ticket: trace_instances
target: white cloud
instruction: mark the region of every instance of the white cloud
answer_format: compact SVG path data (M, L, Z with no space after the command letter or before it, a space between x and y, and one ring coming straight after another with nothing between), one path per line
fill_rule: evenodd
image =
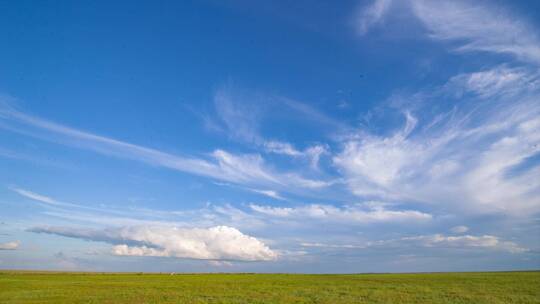
M310 160L310 164L312 169L314 169L318 170L319 168L319 162L322 155L329 154L328 146L324 145L315 145L307 148L304 152L304 153Z
M295 148L289 143L276 141L265 141L264 146L265 150L269 152L278 154L282 154L295 157L300 156L303 154Z
M540 40L534 29L522 19L513 16L511 12L500 7L492 6L485 2L461 0L443 0L439 1L423 0L409 0L398 3L408 6L414 16L418 18L428 30L432 39L454 42L460 46L455 49L459 51L480 51L513 55L519 59L531 62L540 63ZM376 0L364 7L357 13L354 25L358 33L362 35L366 33L374 26L382 22L393 4L393 0Z
M248 183L255 180L273 184L282 184L282 181L277 177L269 172L265 167L263 158L257 154L235 155L222 150L215 150L212 155L217 161L220 169L228 179L237 182Z
M278 140L265 138L260 132L259 128L262 121L269 116L266 112L270 112L273 106L279 105L280 112L283 112L284 107L288 111L296 112L300 113L302 118L313 120L342 129L343 125L331 119L322 113L303 103L293 100L276 96L262 94L255 91L243 90L230 86L226 86L218 89L214 97L214 101L216 113L220 120L224 125L224 129L231 138L248 143L264 152L288 156L294 158L303 158L308 160L312 169L318 169L318 164L321 156L328 152L326 145L316 145L310 146L302 150L297 148L289 142Z
M331 186L332 182L308 179L301 176L296 173L276 173L266 167L264 160L260 155L256 154L235 155L222 150L216 150L213 155L217 162L222 175L226 176L228 180L244 184L256 184L277 186L293 192L295 187L306 188L321 188Z
M462 226L456 226L451 228L450 231L457 234L461 234L466 232L470 229L466 226L460 225Z
M281 217L287 217L291 215L294 211L296 209L285 207L275 207L258 205L254 204L250 204L250 208L255 211L266 215Z
M506 96L532 89L538 88L540 84L536 73L532 73L523 68L511 68L504 66L499 66L494 68L477 72L461 74L453 77L449 82L449 90L465 90L476 94L484 98L499 97Z
M55 210L63 210L65 207L68 210L73 210L73 208L78 209L82 209L101 212L106 213L118 213L118 211L113 210L109 208L107 209L102 208L85 206L83 205L60 201L56 199L52 198L48 196L24 189L15 187L9 187L9 189L22 196L26 198L47 204L53 206Z
M214 96L214 103L216 111L221 121L225 126L228 135L233 138L239 140L258 144L262 142L263 140L259 133L259 125L261 118L263 109L267 104L269 100L263 96L250 91L237 89L229 85L221 88L217 90Z
M432 105L424 112L416 108L414 116L421 121L411 120L412 114L406 115L407 122L403 129L388 135L375 134L367 132L349 137L343 144L343 151L333 158L334 163L344 175L351 191L361 197L414 201L466 209L478 212L500 212L517 215L526 215L540 210L540 168L534 164L525 165L529 158L540 152L540 124L537 118L540 114L538 103L540 83L538 72L532 67L527 68L504 64L493 68L454 76L442 89L420 92L410 98L427 99ZM412 0L403 2L428 30L434 40L452 42L458 52L478 51L511 55L522 61L540 64L540 41L534 28L507 10L485 2L471 1L435 1ZM365 8L360 15L359 31L364 34L371 26L380 22L389 11L389 6L397 4L390 1L375 1L372 5ZM445 94L457 96L452 110L445 112L439 110L448 98Z
M455 41L461 43L458 51L483 51L510 54L520 59L540 63L540 42L535 30L523 21L502 9L482 4L478 1L462 1L458 0L446 1L434 1L416 0L411 2L414 14L418 17L429 30L434 39Z
M342 169L344 174L349 177L348 183L354 185L352 188L353 192L359 195L376 195L381 196L390 195L398 195L392 192L392 183L403 175L407 175L408 171L407 167L416 165L414 163L418 156L428 153L429 148L422 145L410 141L407 138L416 125L417 121L410 113L406 113L406 124L403 129L388 137L383 137L367 135L360 139L353 139L346 142L343 151L334 157L334 162L338 167Z
M12 241L14 242L0 243L0 250L15 250L19 247L20 243L19 241Z
M129 227L112 228L101 230L79 229L60 227L40 227L29 229L33 232L55 234L63 236L110 243L114 245L111 252L116 255L135 256L154 256L212 260L264 261L274 260L278 258L278 254L256 238L244 234L235 228L224 226L219 226L208 228L185 228L158 226L133 226Z
M304 242L300 244L302 247L321 248L343 249L364 249L368 247L362 245L344 244L334 244L318 243L314 243Z
M476 236L469 235L457 236L447 236L440 234L435 234L433 235L425 235L401 238L398 242L412 244L416 246L427 247L458 248L484 248L507 251L513 253L522 253L528 251L528 249L523 248L512 242L506 241L501 241L498 237L490 235Z
M475 236L471 235L451 236L447 236L440 234L434 234L430 235L423 235L404 237L397 239L373 241L368 241L361 245L355 244L340 244L314 243L304 242L300 244L302 247L311 248L333 249L337 250L344 249L395 248L395 247L404 248L410 247L429 248L456 249L483 249L504 251L517 254L529 251L527 248L524 248L513 242L500 240L498 237L490 235Z
M132 226L168 226L189 228L190 227L232 226L244 229L260 228L266 224L261 218L245 212L228 204L220 205L213 205L209 203L204 208L191 210L158 210L146 208L128 208L117 206L90 207L72 203L60 202L55 200L58 204L53 208L49 208L44 213L46 216L78 223L82 225L115 226L113 227ZM265 191L265 195L276 195L280 196L276 193ZM25 190L34 194L41 198L46 196Z
M34 200L48 204L54 205L58 205L63 204L49 197L42 195L26 190L18 188L11 188L11 190L12 190L20 195L30 199Z
M279 114L291 115L296 121L303 120L315 122L319 125L332 128L334 130L345 130L350 128L347 125L338 120L332 118L320 111L305 103L288 98L270 94L265 94L259 91L243 89L229 85L221 87L217 90L214 96L214 103L216 112L228 135L235 139L257 145L264 148L265 142L271 142L274 140L267 140L260 133L260 126L265 120L269 118L269 113L279 112Z
M16 132L48 140L91 150L106 155L129 159L136 160L155 165L206 176L222 179L226 179L215 165L207 161L199 159L182 157L173 155L153 149L140 146L109 138L82 131L36 117L25 114L12 108L4 107L0 107L0 117L18 127L12 128L5 125L1 126Z
M371 27L381 22L392 4L392 0L374 0L371 4L361 8L357 14L355 22L356 29L361 36L367 33Z
M251 204L250 208L259 213L275 217L292 219L300 221L307 219L312 219L324 221L332 221L344 223L359 223L392 222L415 221L423 221L432 219L432 215L418 211L412 210L389 210L380 205L374 205L366 204L360 205L360 204L341 207L341 208L330 205L324 205L314 204L295 207L276 207Z
M286 109L292 111L295 119L299 120L301 119L317 123L318 126L323 126L333 131L340 132L345 131L351 129L348 125L341 120L335 119L305 103L293 99L282 97L276 97L275 100L280 107L280 110Z
M329 153L327 145L322 145L318 144L316 145L310 146L301 151L295 148L292 144L284 142L274 141L266 141L263 145L266 152L285 155L292 157L299 158L303 158L309 160L310 165L311 169L318 170L320 158L324 155Z
M269 197L279 200L285 200L278 192L271 190L264 190L252 189L250 190L256 193L262 194Z
M28 115L11 108L0 106L0 118L15 125L13 127L0 123L0 127L7 128L12 131L60 143L94 151L105 155L144 162L148 164L231 182L249 185L265 185L271 187L277 187L286 188L291 191L301 187L311 188L326 187L330 183L323 181L313 180L302 177L296 173L286 172L276 172L266 166L261 156L257 154L243 154L237 155L218 149L213 152L208 159L179 156L146 147L136 145L78 130L39 118Z
M389 135L372 134L365 132L349 138L343 144L343 150L332 159L344 175L351 191L358 196L398 200L407 200L448 206L479 212L501 212L518 215L525 215L540 209L540 198L537 193L540 188L540 168L532 164L511 175L512 169L520 166L540 151L540 108L537 103L540 86L521 86L522 90L515 90L515 85L510 86L513 91L512 95L506 95L498 80L490 95L499 97L482 102L475 98L455 100L452 110L433 115L435 106L429 107L439 99L449 98L446 91L437 89L427 93L423 104L414 108L420 120L405 112L406 123L403 128ZM535 83L536 74L527 74L527 79ZM473 79L475 74L462 74L462 79ZM481 91L486 95L488 86L485 81ZM490 72L485 75L499 75L500 69Z

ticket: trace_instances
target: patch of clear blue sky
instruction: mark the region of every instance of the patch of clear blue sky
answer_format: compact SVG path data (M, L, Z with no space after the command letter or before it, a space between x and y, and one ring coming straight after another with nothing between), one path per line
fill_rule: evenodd
M216 149L239 153L260 153L260 148L208 127L204 119L216 120L214 96L221 88L229 86L265 95L286 97L307 105L335 121L352 128L365 127L375 134L388 134L403 126L404 118L397 113L378 118L377 113L394 93L412 93L443 84L452 76L507 62L508 56L450 52L448 44L426 39L426 29L411 17L401 13L360 38L352 25L356 10L371 1L297 1L291 2L237 1L105 1L85 2L63 1L0 1L0 92L15 99L15 107L26 113L88 132L175 154L204 157ZM30 242L38 237L24 230L24 223L55 224L57 219L33 214L33 205L12 191L12 186L28 189L62 201L91 206L137 207L167 210L203 209L207 204L229 204L242 208L253 202L281 206L321 203L339 205L360 201L349 193L330 192L313 199L310 195L288 194L289 201L275 200L236 186L223 186L208 178L65 146L0 129L0 148L17 155L0 155L0 216L10 233ZM261 101L260 131L264 138L289 142L300 150L317 143L324 143L337 150L342 142L335 140L336 127L308 118L278 103ZM310 270L317 262L300 265L297 271L348 272L350 264L361 263L356 270L374 271L437 270L436 264L447 255L443 252L434 253L425 260L432 268L421 266L384 266L387 260L378 257L373 267L366 265L377 255L366 252L342 264L326 252L319 257L325 266ZM446 220L418 228L376 227L361 232L394 239L400 231L434 233L456 221L454 213ZM540 5L537 1L499 2L538 28L540 21ZM484 266L489 269L529 268L538 264L538 255L532 261L494 256ZM51 252L90 247L87 242L54 237L70 244L61 249L42 240L40 246L46 248L47 258L54 262ZM487 234L497 221L485 216L471 220L463 214L465 224ZM289 271L291 261L278 264L242 265L234 270ZM295 168L290 159L274 155L266 155L276 170ZM104 255L100 264L127 271L131 265ZM335 168L327 157L320 162L328 176L338 176ZM203 270L192 261L184 261L179 270ZM457 263L447 269L468 270L469 263ZM537 155L518 169L523 170L538 163ZM286 237L311 238L307 228L298 236L291 234ZM81 265L91 269L101 269L98 262ZM272 240L272 232L263 231L257 235ZM161 261L159 270L168 269L170 261ZM149 259L143 270L156 270ZM375 117L369 124L364 119L369 112ZM419 206L406 201L403 208ZM0 235L0 243L10 238ZM430 211L431 207L422 206L423 211Z

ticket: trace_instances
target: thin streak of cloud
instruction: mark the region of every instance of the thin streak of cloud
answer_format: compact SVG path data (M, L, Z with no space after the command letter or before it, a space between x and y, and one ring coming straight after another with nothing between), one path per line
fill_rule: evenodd
M521 254L529 251L529 249L520 246L514 242L501 240L500 238L492 235L481 235L479 236L471 235L449 236L441 234L435 234L431 235L425 235L409 236L396 239L373 241L369 241L362 244L337 244L321 243L303 242L299 245L305 248L315 248L337 250L365 250L369 249L400 248L414 247L421 248L446 249L444 250L455 249L494 250L508 252L514 254Z
M27 198L41 202L48 204L55 205L59 205L63 204L49 197L42 195L26 190L12 187L11 190L12 190L22 196Z
M82 131L23 113L10 107L0 107L0 118L17 126L8 128L12 131L36 137L42 139L91 150L104 155L139 161L152 165L159 166L193 174L225 181L249 185L264 185L285 188L295 192L294 187L285 187L289 185L302 188L327 187L327 182L308 179L293 172L279 173L267 168L262 157L256 154L248 155L235 155L222 150L216 150L210 155L208 160L199 158L178 156L157 150Z
M369 204L346 206L339 208L334 206L313 204L296 207L276 207L251 204L250 207L253 211L269 216L299 221L312 220L324 222L328 221L346 223L344 222L365 224L376 223L393 222L391 223L414 221L428 221L432 219L432 215L430 214L414 210L390 210L379 205L369 206Z

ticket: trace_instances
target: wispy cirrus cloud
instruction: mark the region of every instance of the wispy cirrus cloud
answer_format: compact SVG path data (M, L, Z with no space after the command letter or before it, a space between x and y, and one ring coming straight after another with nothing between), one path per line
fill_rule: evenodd
M449 81L453 87L458 83L465 89L473 92L476 96L456 96L445 89L435 89L423 94L419 104L410 104L416 113L409 111L407 103L400 106L400 110L404 111L405 123L400 130L384 135L366 132L357 134L344 142L343 150L334 157L334 162L345 176L351 191L360 197L381 197L394 200L409 200L475 210L479 212L499 212L522 215L539 210L540 168L532 163L518 174L507 174L515 167L526 162L540 152L540 122L538 118L540 111L537 100L540 95L540 86L534 85L538 80L536 73L528 73L523 77L509 77L506 70L497 67L491 70L458 75ZM435 100L445 100L454 104L450 109L436 112L444 103L430 107Z
M9 188L18 194L27 198L41 202L48 204L55 205L60 205L63 204L59 202L47 196L46 196L32 192L27 190L14 187Z
M360 9L356 17L355 28L361 34L365 34L373 26L381 22L388 14L393 5L400 4L409 9L411 14L425 26L429 33L429 37L435 40L455 43L456 47L452 49L459 52L477 51L512 55L521 60L538 64L540 60L540 40L534 29L522 18L518 18L509 11L499 6L492 5L488 2L461 0L446 0L440 1L418 0L397 1L389 0L376 0Z
M215 92L214 101L216 113L219 120L213 124L222 123L224 131L230 138L253 145L261 151L268 153L282 155L299 159L308 159L311 169L318 169L319 160L323 155L328 154L328 146L321 144L310 144L303 149L299 149L289 142L265 137L260 131L261 125L268 117L269 112L290 113L295 116L297 121L302 120L312 121L340 132L349 129L346 125L330 117L307 104L288 98L266 94L256 91L237 88L229 84L220 88ZM300 113L301 120L297 118Z
M108 156L138 161L152 165L225 181L247 185L276 187L293 191L297 188L314 188L325 187L330 184L325 181L308 179L294 172L277 172L266 165L264 159L258 154L233 154L223 150L217 149L205 158L192 157L175 155L158 150L94 134L76 129L40 118L26 114L6 105L0 105L0 118L3 122L0 127L15 132L66 145L89 150Z
M379 202L367 202L341 206L342 207L326 204L301 204L294 207L281 207L252 203L243 207L239 207L228 204L209 204L201 209L169 211L150 209L108 208L86 207L79 204L65 203L41 194L26 190L19 191L11 189L23 196L40 202L44 200L56 202L52 211L46 211L45 214L51 217L60 218L86 225L116 226L121 225L128 226L145 225L143 226L159 225L188 227L229 226L243 229L264 231L265 227L271 227L277 222L282 222L281 226L287 226L282 220L288 221L296 227L301 226L312 227L324 222L340 223L343 227L361 225L423 223L428 222L435 218L432 214L416 210L390 208L387 204ZM284 200L276 193L265 191L263 194L278 200Z
M453 41L461 45L457 47L457 51L481 51L513 55L519 59L540 64L540 41L534 30L521 18L517 18L507 11L500 7L495 8L485 3L477 1L434 1L416 0L411 2L414 13L428 29L432 38L439 40Z
M538 76L538 72L533 69L528 69L524 67L509 67L504 65L500 65L490 69L469 73L460 74L453 77L449 80L446 89L455 93L472 93L483 99L493 98L510 97L516 97L517 94L534 91L540 87L540 80Z
M364 35L375 25L381 22L390 8L393 0L375 0L370 4L366 6L359 9L357 14L354 20L354 25L357 31L360 35Z
M526 215L540 210L540 167L529 160L540 154L539 121L540 78L536 66L540 61L540 41L536 32L523 18L517 18L508 9L477 1L435 1L412 0L398 3L410 10L411 15L420 21L434 41L448 42L451 50L462 52L485 52L510 55L518 61L453 76L442 87L426 89L414 94L399 97L400 102L393 105L404 113L405 123L401 129L390 134L378 134L366 131L355 134L343 142L343 150L332 158L334 163L343 173L351 191L359 196L389 199L399 201L414 201L484 212L497 212L516 215ZM390 13L390 7L398 4L393 1L375 1L363 8L356 25L362 34Z
M269 197L279 200L285 200L285 198L281 196L278 192L271 190L266 190L252 189L250 190L256 193L262 194Z

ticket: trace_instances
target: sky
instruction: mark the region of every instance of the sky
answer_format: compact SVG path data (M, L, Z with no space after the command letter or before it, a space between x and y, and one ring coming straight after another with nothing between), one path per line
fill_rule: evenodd
M417 0L315 1L202 1L0 1L0 269L178 272L280 272L331 273L530 270L540 268L540 4L535 1L430 1Z

